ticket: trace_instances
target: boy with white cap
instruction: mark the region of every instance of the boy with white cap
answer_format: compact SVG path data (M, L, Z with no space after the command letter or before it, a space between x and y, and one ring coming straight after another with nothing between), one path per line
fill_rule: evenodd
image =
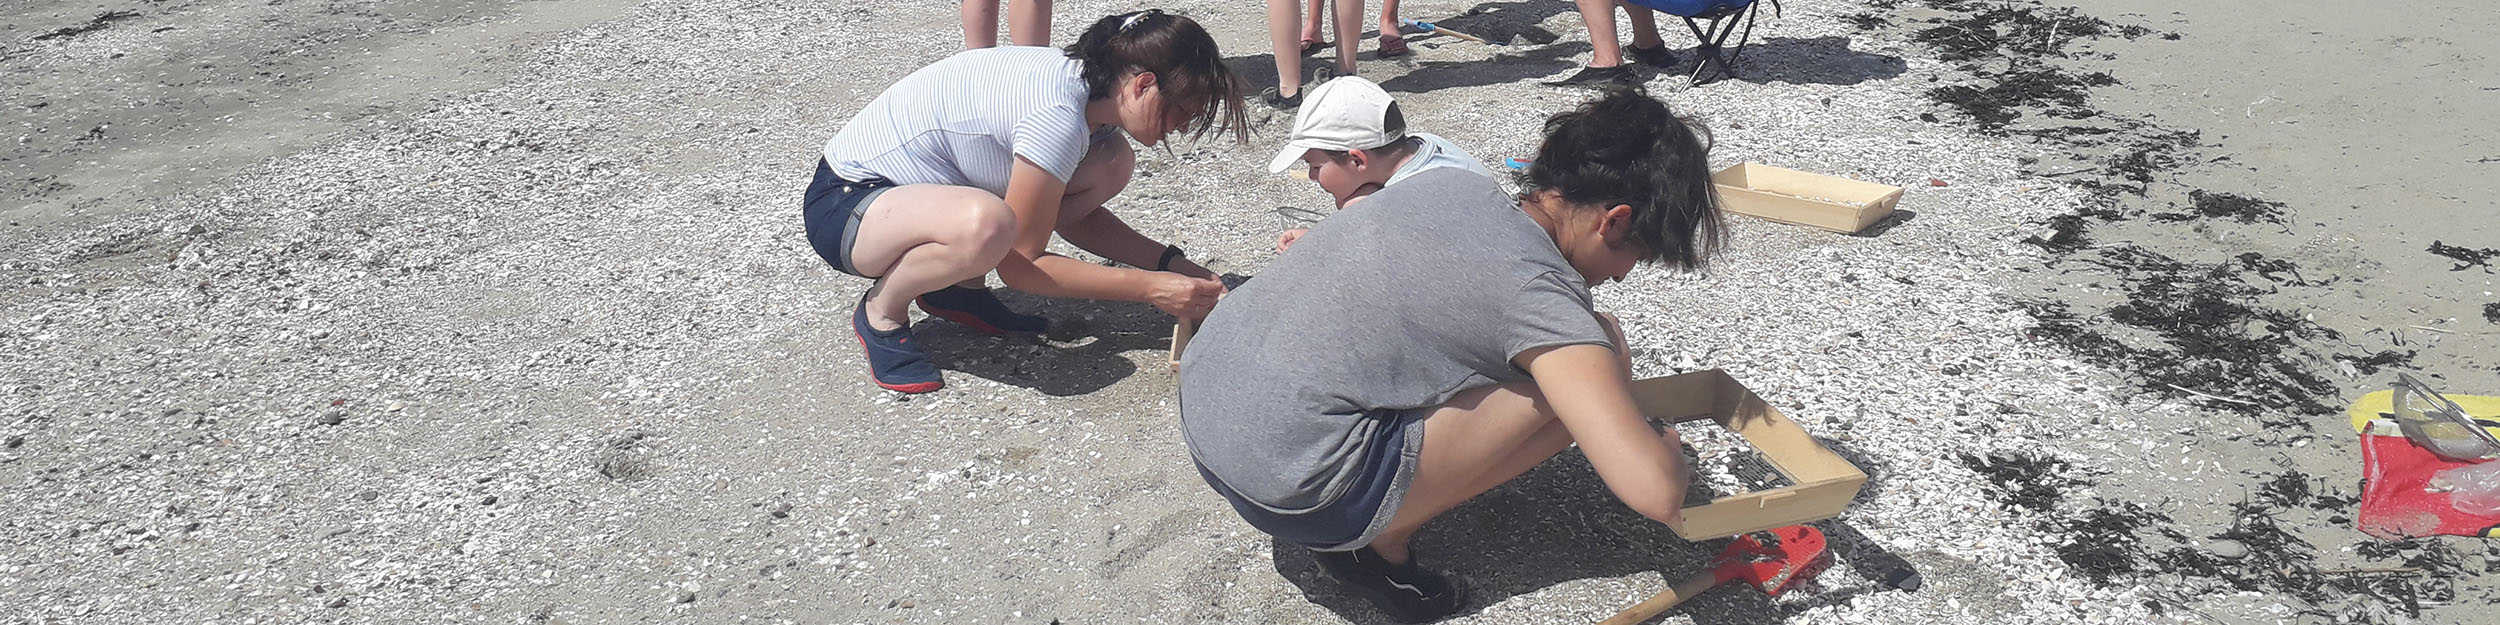
M1407 133L1402 112L1393 98L1377 84L1357 76L1335 78L1313 89L1297 113L1291 134L1268 168L1278 174L1298 163L1308 166L1308 177L1330 194L1340 209L1378 190L1430 169L1452 166L1492 178L1493 174L1472 156L1444 138L1428 133ZM1280 236L1277 247L1281 253L1308 229L1290 229Z

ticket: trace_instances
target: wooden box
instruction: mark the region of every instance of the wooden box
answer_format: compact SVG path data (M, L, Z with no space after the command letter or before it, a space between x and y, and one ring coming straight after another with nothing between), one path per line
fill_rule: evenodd
M1687 541L1712 539L1836 517L1844 511L1868 478L1862 471L1809 436L1804 429L1721 370L1716 369L1634 381L1631 392L1644 415L1665 418L1678 423L1709 419L1739 435L1786 479L1788 486L1722 496L1709 503L1683 508L1683 522L1670 528Z
M1713 173L1712 180L1720 196L1723 210L1786 223L1815 227L1845 233L1858 232L1890 215L1905 190L1897 187L1752 163L1741 163Z

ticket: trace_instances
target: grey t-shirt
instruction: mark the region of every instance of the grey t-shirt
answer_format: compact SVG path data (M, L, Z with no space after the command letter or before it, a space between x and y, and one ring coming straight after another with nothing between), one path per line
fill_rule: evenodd
M1572 344L1609 344L1582 278L1567 264L1552 240L1491 178L1459 168L1435 168L1390 186L1321 222L1253 280L1223 298L1195 335L1180 367L1180 404L1184 436L1196 461L1235 493L1278 512L1294 513L1334 503L1357 478L1377 429L1420 418L1461 391L1530 378L1511 359L1530 348Z

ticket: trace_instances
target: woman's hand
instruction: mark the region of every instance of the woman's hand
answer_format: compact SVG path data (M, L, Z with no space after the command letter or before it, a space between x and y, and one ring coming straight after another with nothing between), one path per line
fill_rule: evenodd
M1306 228L1287 229L1281 233L1277 241L1276 246L1278 253L1283 253L1297 240L1310 231Z
M1178 273L1154 272L1156 282L1149 294L1148 303L1160 310L1177 318L1194 321L1202 320L1227 290L1220 281L1190 277Z

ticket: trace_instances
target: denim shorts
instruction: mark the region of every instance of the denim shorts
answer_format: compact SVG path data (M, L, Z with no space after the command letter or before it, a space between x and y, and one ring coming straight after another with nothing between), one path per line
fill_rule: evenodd
M1369 545L1395 515L1412 480L1423 436L1423 415L1390 410L1365 417L1392 421L1384 427L1378 428L1360 468L1358 479L1335 501L1314 509L1290 513L1279 512L1243 498L1201 465L1197 468L1203 479L1230 504L1252 527L1283 540L1321 551L1349 551Z
M869 278L852 264L851 253L865 212L882 193L893 188L893 183L880 179L858 182L847 180L832 171L826 162L820 159L803 201L805 232L811 246L822 259L838 271Z

